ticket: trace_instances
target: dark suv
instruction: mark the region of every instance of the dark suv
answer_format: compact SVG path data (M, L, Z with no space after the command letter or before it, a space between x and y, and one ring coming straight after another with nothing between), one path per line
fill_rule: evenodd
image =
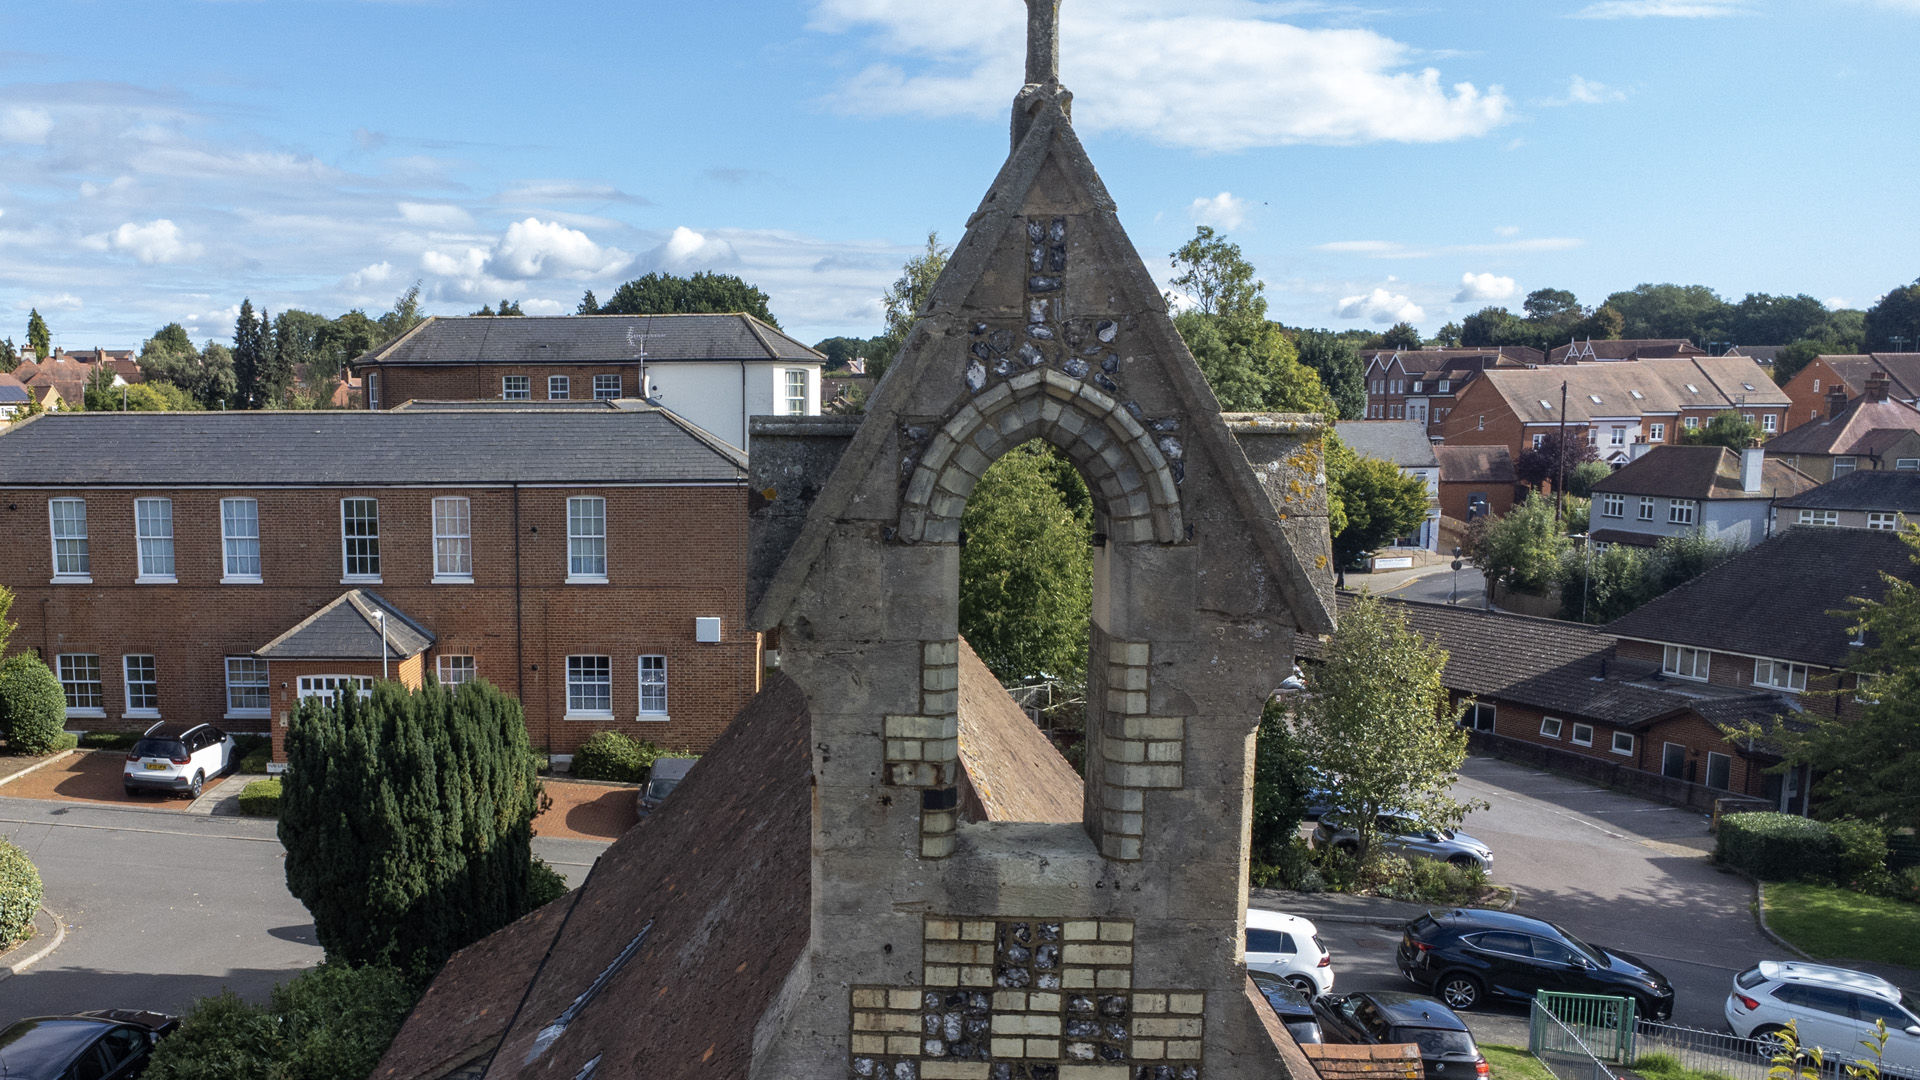
M1427 1080L1486 1080L1490 1071L1488 1061L1478 1049L1465 1022L1435 999L1401 992L1360 992L1340 997L1324 996L1314 999L1313 1008L1328 1042L1356 1044L1413 1044L1418 1047Z
M1663 1021L1673 1015L1674 991L1665 977L1630 954L1590 945L1553 923L1500 912L1455 909L1450 911L1434 911L1406 925L1397 958L1399 969L1414 983L1428 989L1452 1008L1465 1010L1480 1007L1488 996L1528 999L1540 991L1620 996L1635 998L1640 1016Z
M0 1069L9 1080L135 1080L145 1069L154 1045L178 1026L178 1020L170 1015L128 1010L97 1010L64 1016L28 1018L0 1031Z

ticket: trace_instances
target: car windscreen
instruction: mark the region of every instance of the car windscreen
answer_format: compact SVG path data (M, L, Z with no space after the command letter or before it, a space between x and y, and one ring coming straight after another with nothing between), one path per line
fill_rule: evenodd
M1269 1003L1279 1012L1290 1014L1311 1014L1311 1004L1306 994L1284 980L1269 977L1256 979L1255 984Z
M1413 1043L1418 1045L1422 1058L1435 1058L1447 1056L1477 1056L1477 1051L1469 1032L1427 1028L1399 1028L1394 1030L1391 1041L1399 1043Z
M1309 1044L1320 1044L1324 1042L1324 1035L1318 1023L1314 1021L1294 1021L1285 1023L1285 1027L1293 1036L1296 1042L1304 1045Z
M1743 989L1752 989L1767 981L1767 977L1761 972L1760 968L1756 966L1745 971L1736 976L1736 984Z
M96 1021L49 1019L20 1021L0 1034L0 1059L5 1061L6 1076L13 1080L54 1080L81 1049L90 1044L106 1026Z
M680 782L680 778L653 779L649 784L647 791L650 798L657 799L665 799Z
M1598 949L1586 943L1562 927L1556 924L1548 923L1565 942L1586 958L1598 968L1605 968L1609 965L1607 960Z
M184 744L181 740L161 739L142 739L134 746L134 753L141 757L172 758L183 758L189 756Z

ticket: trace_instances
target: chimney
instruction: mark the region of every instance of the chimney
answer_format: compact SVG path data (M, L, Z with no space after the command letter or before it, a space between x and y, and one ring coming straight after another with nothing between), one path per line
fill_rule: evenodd
M1636 461L1645 456L1653 448L1653 444L1647 442L1643 437L1635 441L1629 448L1629 461Z
M1847 396L1843 385L1836 385L1828 392L1827 399L1829 420L1836 418L1847 405Z
M1765 450L1756 445L1751 445L1740 452L1740 474L1742 489L1744 493L1757 493L1761 490Z
M1890 376L1885 370L1876 370L1868 375L1865 385L1866 396L1869 402L1886 402L1889 396Z

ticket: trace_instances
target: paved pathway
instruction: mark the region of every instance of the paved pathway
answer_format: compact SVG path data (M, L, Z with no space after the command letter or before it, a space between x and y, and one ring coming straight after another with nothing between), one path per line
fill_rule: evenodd
M1367 589L1376 595L1423 603L1446 604L1452 601L1463 606L1484 606L1486 586L1483 573L1469 564L1456 574L1450 568L1450 562L1444 562L1433 566L1374 574L1348 574L1347 585L1352 592Z

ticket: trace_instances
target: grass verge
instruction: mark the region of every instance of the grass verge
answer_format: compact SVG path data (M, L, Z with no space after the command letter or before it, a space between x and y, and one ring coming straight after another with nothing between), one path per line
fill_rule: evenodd
M1764 886L1767 922L1774 932L1818 959L1870 959L1911 967L1920 967L1920 905L1873 897L1837 887L1797 883L1769 883Z
M1643 1055L1637 1058L1632 1066L1632 1072L1647 1080L1732 1080L1726 1074L1692 1069L1685 1066L1674 1056L1662 1053Z
M1524 1048L1482 1044L1479 1048L1488 1060L1492 1080L1554 1080L1552 1074Z

